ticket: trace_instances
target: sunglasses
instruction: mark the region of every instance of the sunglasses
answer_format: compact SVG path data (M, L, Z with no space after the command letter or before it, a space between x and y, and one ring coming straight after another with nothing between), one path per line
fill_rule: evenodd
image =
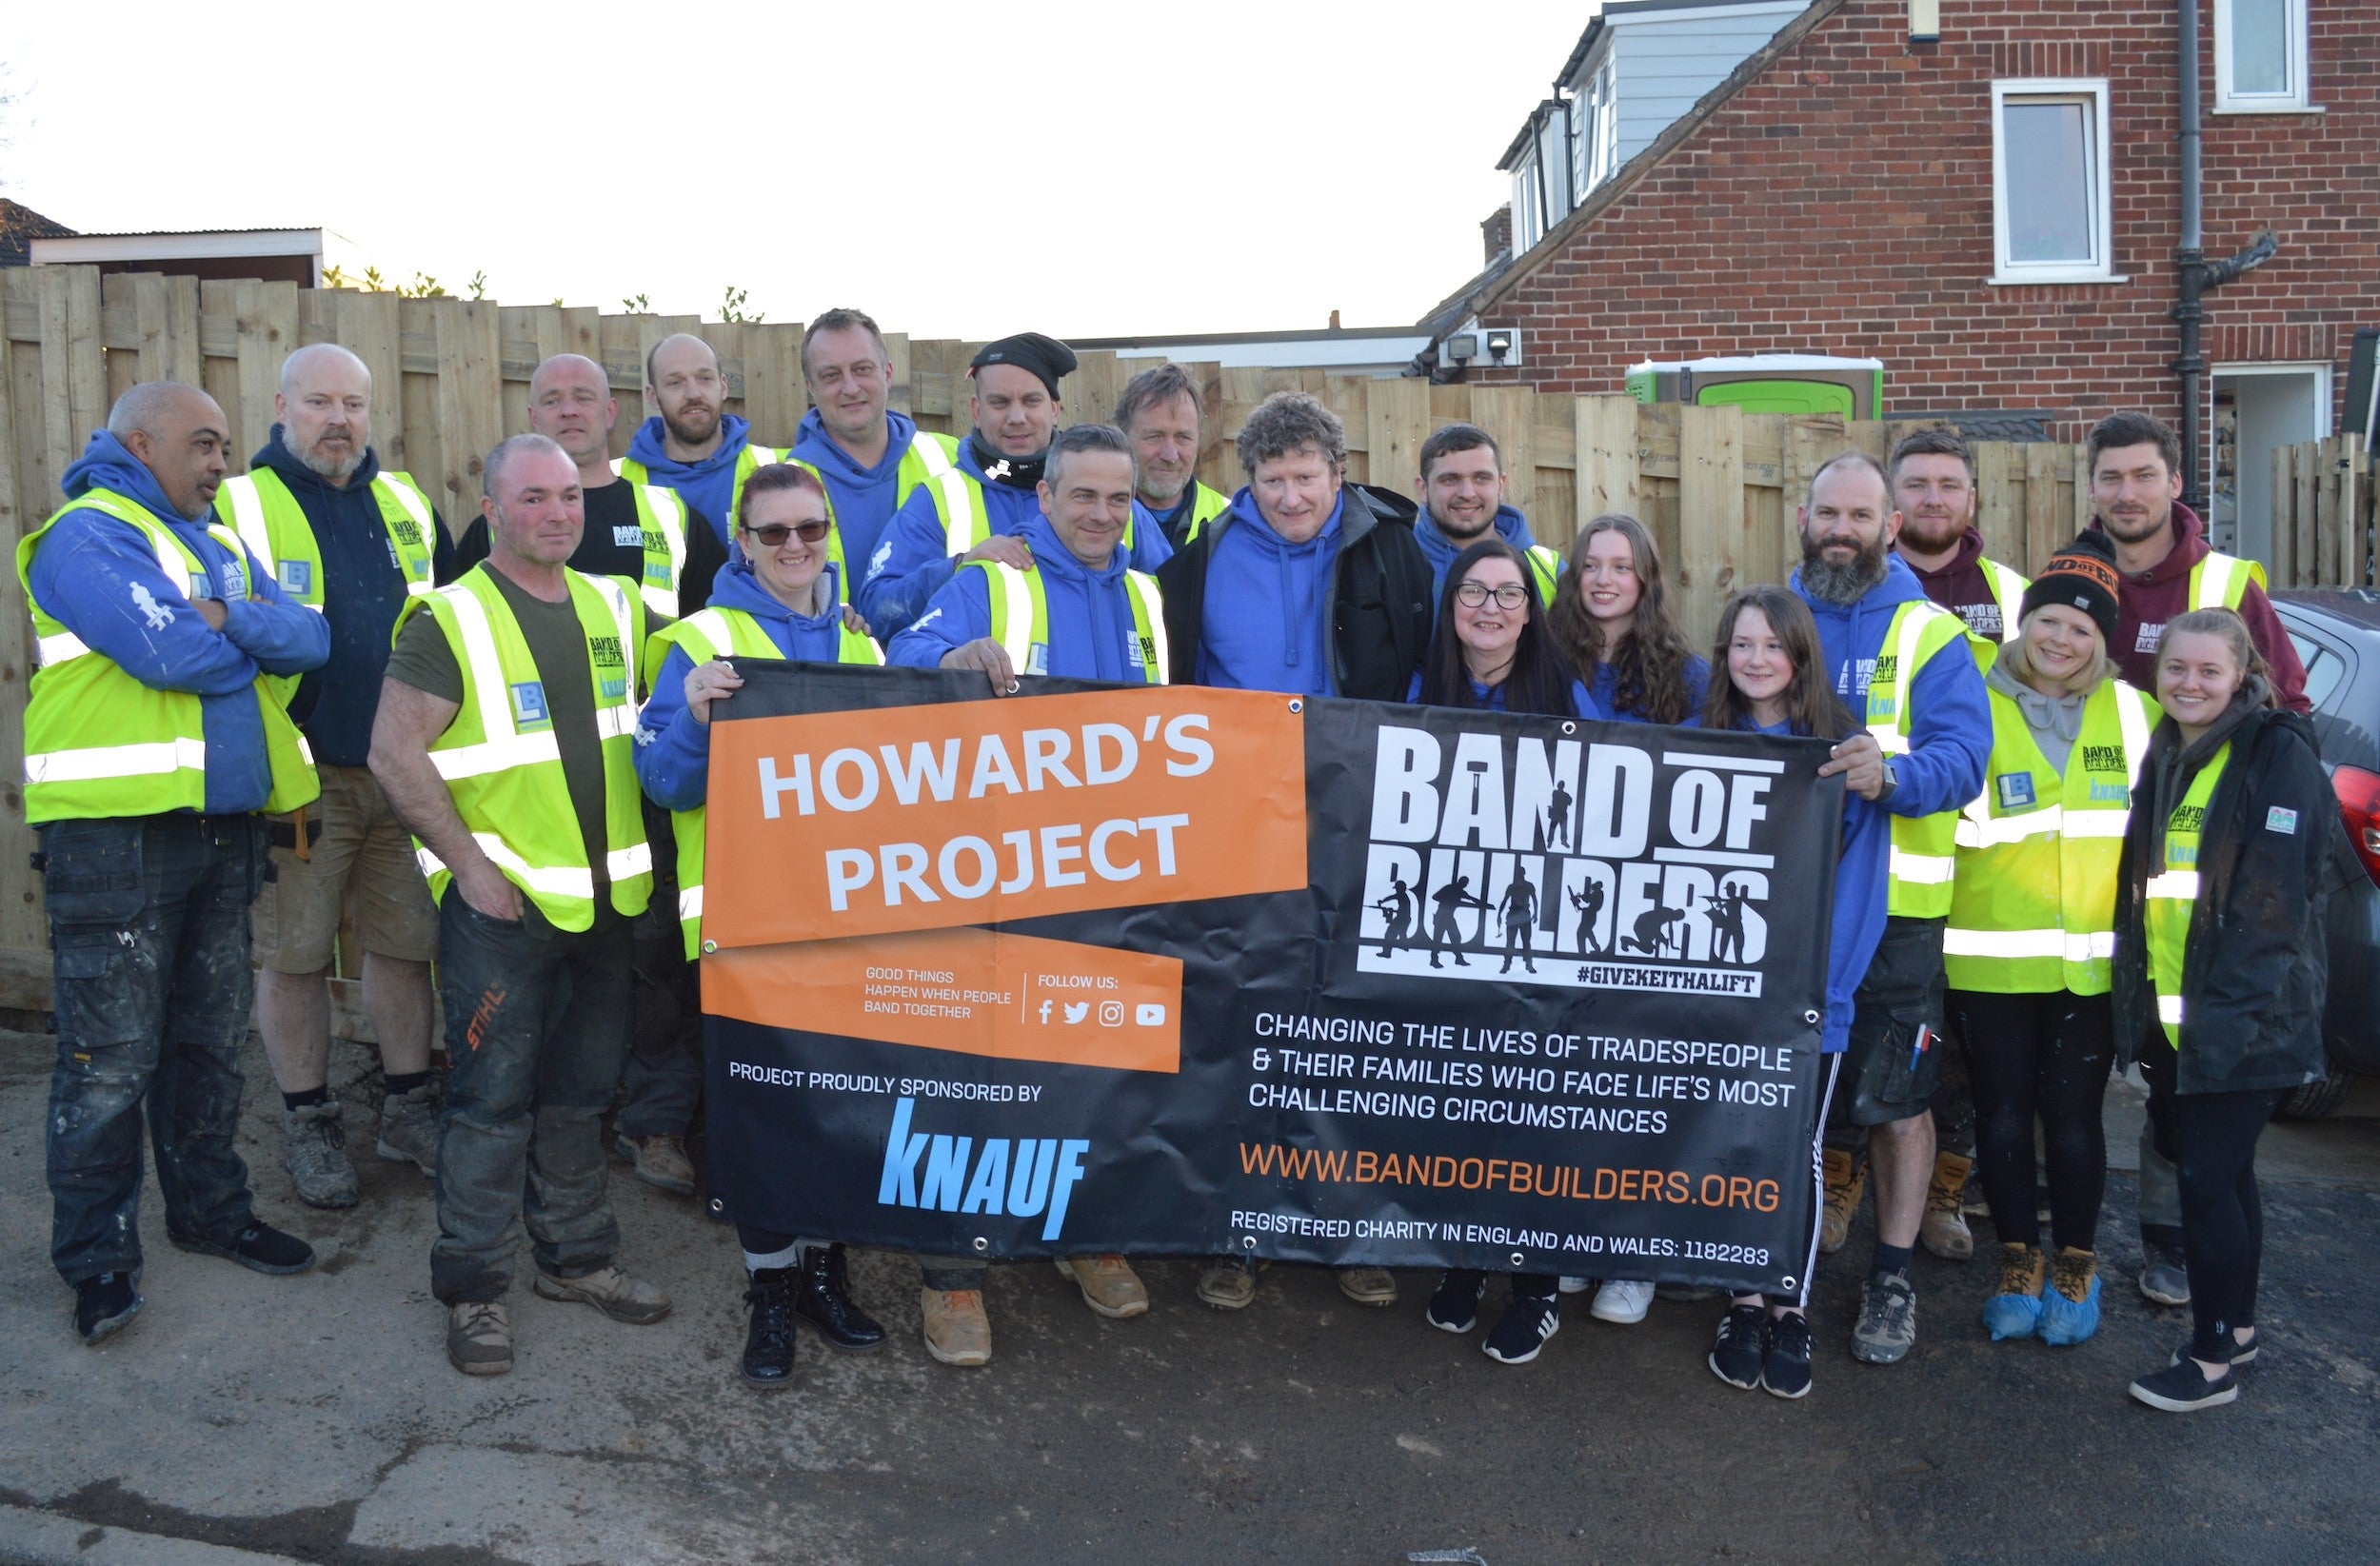
M740 530L764 546L773 548L784 545L789 536L797 535L804 543L815 544L824 538L831 525L829 522L821 520L795 525L769 525L759 526L744 525Z
M1491 587L1479 582L1466 580L1457 586L1455 594L1457 602L1466 607L1478 608L1492 596L1499 607L1508 610L1518 610L1530 602L1531 595L1527 586L1517 584L1505 584Z

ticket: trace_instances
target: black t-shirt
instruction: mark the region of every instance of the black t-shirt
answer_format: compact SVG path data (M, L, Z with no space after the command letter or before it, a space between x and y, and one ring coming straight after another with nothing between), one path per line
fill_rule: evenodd
M642 527L631 485L617 481L583 491L585 524L581 545L566 563L573 568L591 575L620 576L641 585L645 569ZM716 573L726 564L726 550L716 530L703 514L688 505L684 521L687 552L680 579L677 612L680 619L706 606ZM490 552L485 516L474 520L456 545L457 574L477 565Z

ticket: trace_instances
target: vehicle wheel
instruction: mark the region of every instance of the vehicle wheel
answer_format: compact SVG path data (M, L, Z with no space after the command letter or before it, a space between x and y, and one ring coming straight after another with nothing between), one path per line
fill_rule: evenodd
M2352 1080L2352 1074L2332 1062L2326 1078L2319 1081L2303 1084L2288 1091L2275 1110L2275 1120L2293 1121L2318 1120L2330 1117L2341 1104Z

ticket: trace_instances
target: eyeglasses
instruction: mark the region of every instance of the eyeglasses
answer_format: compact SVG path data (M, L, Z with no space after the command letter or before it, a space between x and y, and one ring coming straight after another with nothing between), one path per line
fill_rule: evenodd
M798 535L803 543L815 544L823 539L832 524L822 520L794 525L778 524L760 526L743 525L742 531L764 546L774 548L784 545L789 535Z
M1528 587L1520 584L1506 584L1492 587L1479 582L1466 580L1456 586L1456 601L1466 607L1477 608L1483 606L1492 595L1498 607L1507 610L1517 610L1529 603L1530 595Z

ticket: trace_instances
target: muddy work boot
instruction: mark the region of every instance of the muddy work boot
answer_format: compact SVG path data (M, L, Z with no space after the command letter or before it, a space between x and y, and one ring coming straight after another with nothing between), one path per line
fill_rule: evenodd
M635 1177L645 1183L675 1195L691 1196L695 1193L695 1175L682 1136L664 1135L637 1138L621 1135L615 1140L614 1152L632 1164Z
M656 1323L667 1316L672 1306L666 1295L656 1286L632 1278L617 1265L608 1265L576 1278L565 1279L539 1272L532 1286L539 1297L557 1301L588 1303L613 1320L639 1325Z
M992 1354L991 1335L981 1290L943 1291L928 1287L922 1288L922 1321L924 1342L932 1358L942 1364L965 1367L987 1365Z
M1920 1229L1920 1241L1925 1249L1940 1259L1964 1261L1973 1255L1973 1239L1964 1214L1964 1194L1973 1161L1970 1158L1948 1152L1937 1154Z
M1237 1258L1221 1258L1214 1260L1202 1271L1196 1287L1197 1298L1203 1303L1220 1310L1236 1311L1247 1308L1254 1301L1256 1291L1256 1268L1252 1261Z
M386 1094L380 1113L375 1151L382 1160L412 1163L426 1175L435 1177L440 1132L434 1083L426 1083L404 1093Z
M2043 1309L2042 1293L2047 1279L2047 1261L2039 1247L2018 1243L2002 1244L1998 1279L1993 1294L1984 1301L1981 1318L1993 1342L2032 1337L2039 1325Z
M321 1209L341 1209L353 1206L358 1199L357 1174L346 1151L341 1104L333 1099L284 1112L287 1143L284 1162L302 1202Z
M446 1343L448 1358L456 1369L466 1375L487 1376L506 1374L512 1367L512 1337L506 1309L498 1302L461 1301L451 1307Z
M1863 1199L1866 1172L1864 1163L1856 1163L1850 1152L1830 1148L1822 1150L1825 1183L1820 1233L1820 1253L1830 1255L1839 1250L1846 1241L1850 1225Z
M1353 1302L1376 1308L1393 1305L1397 1298L1397 1286L1392 1275L1385 1269L1374 1267L1345 1267L1337 1269L1336 1277L1341 1293Z
M1144 1284L1121 1255L1053 1259L1060 1275L1078 1285L1085 1302L1098 1315L1111 1318L1128 1318L1145 1315L1150 1306Z

